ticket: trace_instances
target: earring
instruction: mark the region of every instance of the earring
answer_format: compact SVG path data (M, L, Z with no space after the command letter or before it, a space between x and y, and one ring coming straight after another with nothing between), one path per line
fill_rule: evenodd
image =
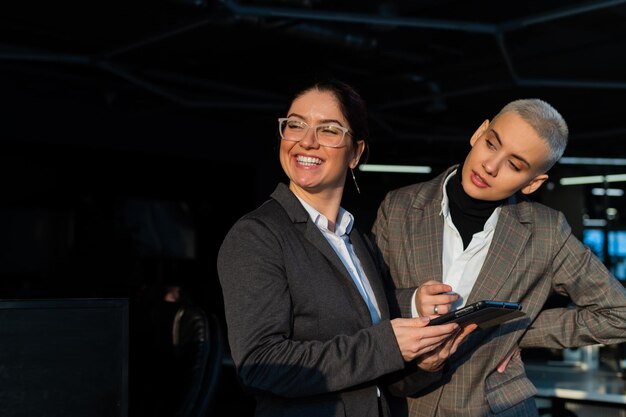
M350 169L354 183L356 187L357 193L360 194L360 190L358 185L356 179L354 172L352 168L350 168Z

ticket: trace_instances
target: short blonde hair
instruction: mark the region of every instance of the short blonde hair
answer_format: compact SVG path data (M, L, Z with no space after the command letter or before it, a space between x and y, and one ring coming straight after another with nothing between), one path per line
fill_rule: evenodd
M498 114L492 119L495 120L501 115L508 112L514 112L530 125L545 142L548 146L549 152L544 168L546 172L560 159L564 152L568 141L568 128L566 122L558 111L548 103L540 99L532 98L534 99L521 99L510 102L502 108Z

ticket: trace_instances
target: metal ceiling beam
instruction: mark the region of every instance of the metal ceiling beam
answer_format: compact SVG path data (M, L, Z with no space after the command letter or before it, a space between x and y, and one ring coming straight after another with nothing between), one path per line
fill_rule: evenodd
M128 44L101 54L103 59L109 59L117 55L124 54L133 50L139 49L168 39L202 27L214 22L215 18L209 18L207 19L203 19L199 21L182 25L173 29L154 34L153 36Z
M22 62L26 61L35 62L41 62L80 65L89 65L93 63L91 59L85 56L80 55L62 54L57 54L35 51L26 51L14 52L0 51L0 61L18 61Z
M448 20L432 19L408 18L393 16L373 15L354 13L344 13L271 7L249 6L240 4L234 0L222 0L223 4L233 13L238 16L259 17L287 18L333 22L338 22L387 26L463 31L477 33L494 34L497 30L497 26L492 24Z
M626 0L607 0L590 2L536 15L512 20L499 24L490 24L448 20L409 18L404 17L292 9L241 5L235 0L222 0L223 4L236 16L273 17L387 26L460 31L494 35L515 85L526 86L534 86L626 89L626 82L616 81L609 81L524 78L518 75L503 36L508 32L530 26L624 4ZM216 107L220 105L227 107L235 106L234 103L205 102L186 99L138 77L111 62L113 57L169 38L213 22L212 18L202 20L176 28L104 53L96 57L64 54L53 54L33 51L19 52L0 52L0 60L9 61L34 61L94 66L109 72L159 96L189 107ZM467 91L437 94L436 98L467 93ZM409 104L406 102L387 103L385 109ZM266 108L260 103L248 103L251 108ZM276 103L267 103L267 108L276 108ZM432 100L434 95L430 95L422 101Z
M511 20L499 25L498 26L498 31L504 32L518 29L555 20L574 16L612 7L626 3L626 0L604 0L602 1L592 1L584 4L568 6L557 10L526 17Z

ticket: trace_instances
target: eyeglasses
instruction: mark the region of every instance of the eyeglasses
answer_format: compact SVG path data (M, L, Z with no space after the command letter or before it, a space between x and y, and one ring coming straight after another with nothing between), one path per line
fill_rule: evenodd
M292 118L279 118L279 131L282 139L290 141L298 142L304 138L311 127L314 128L315 136L318 142L321 146L332 147L342 147L346 133L352 135L348 129L335 123L328 123L311 126L300 120Z

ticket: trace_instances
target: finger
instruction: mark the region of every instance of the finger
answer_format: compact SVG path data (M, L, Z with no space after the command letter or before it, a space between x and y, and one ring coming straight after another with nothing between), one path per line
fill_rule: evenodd
M428 326L430 319L427 315L422 317L414 318L397 318L392 320L392 325L414 330L421 329L416 334L422 335L424 337L431 337L454 332L460 326L456 323L452 323Z
M422 329L421 328L422 332L418 335L416 335L417 346L418 345L420 349L423 347L439 346L447 341L448 339L453 338L455 333L458 332L458 329L449 331L447 330L443 333L440 331L445 329L438 330L438 332L434 334L431 332L426 333L427 330L434 330L430 328ZM435 327L441 327L443 328L447 326L441 325L443 326L432 326Z
M432 303L432 307L428 308L430 310L430 314L428 315L436 317L440 315L445 314L451 311L453 309L452 308L451 304L444 303L440 303L434 302L436 303Z
M456 293L439 293L441 294L433 295L431 296L428 301L435 304L448 305L452 304L453 303L459 299L459 295Z
M417 364L421 369L429 371L433 371L441 367L444 361L440 359L438 353L438 349L435 349L430 352L426 353L422 355L417 358Z
M424 316L423 317L411 318L398 318L391 320L392 326L396 327L409 328L422 328L428 325L430 321L430 317Z
M456 342L455 343L456 339L455 337L451 337L443 343L440 347L438 351L439 355L439 358L443 360L447 359L453 352L452 350Z
M465 341L466 337L475 330L478 326L475 324L470 324L465 326L464 326L460 332L456 336L450 352L450 355L454 354L457 350L460 345L461 344Z
M418 291L424 295L435 295L443 293L452 292L452 287L446 284L438 283L433 281L433 283L427 283L421 285Z
M445 336L438 337L430 338L420 340L414 352L415 357L421 356L430 352L436 351L449 337Z
M456 323L447 323L449 324L434 325L425 327L420 330L422 337L428 338L429 337L445 336L449 336L459 329L459 325Z
M518 352L517 345L505 358L500 364L497 368L498 373L503 373L508 365L513 356Z

